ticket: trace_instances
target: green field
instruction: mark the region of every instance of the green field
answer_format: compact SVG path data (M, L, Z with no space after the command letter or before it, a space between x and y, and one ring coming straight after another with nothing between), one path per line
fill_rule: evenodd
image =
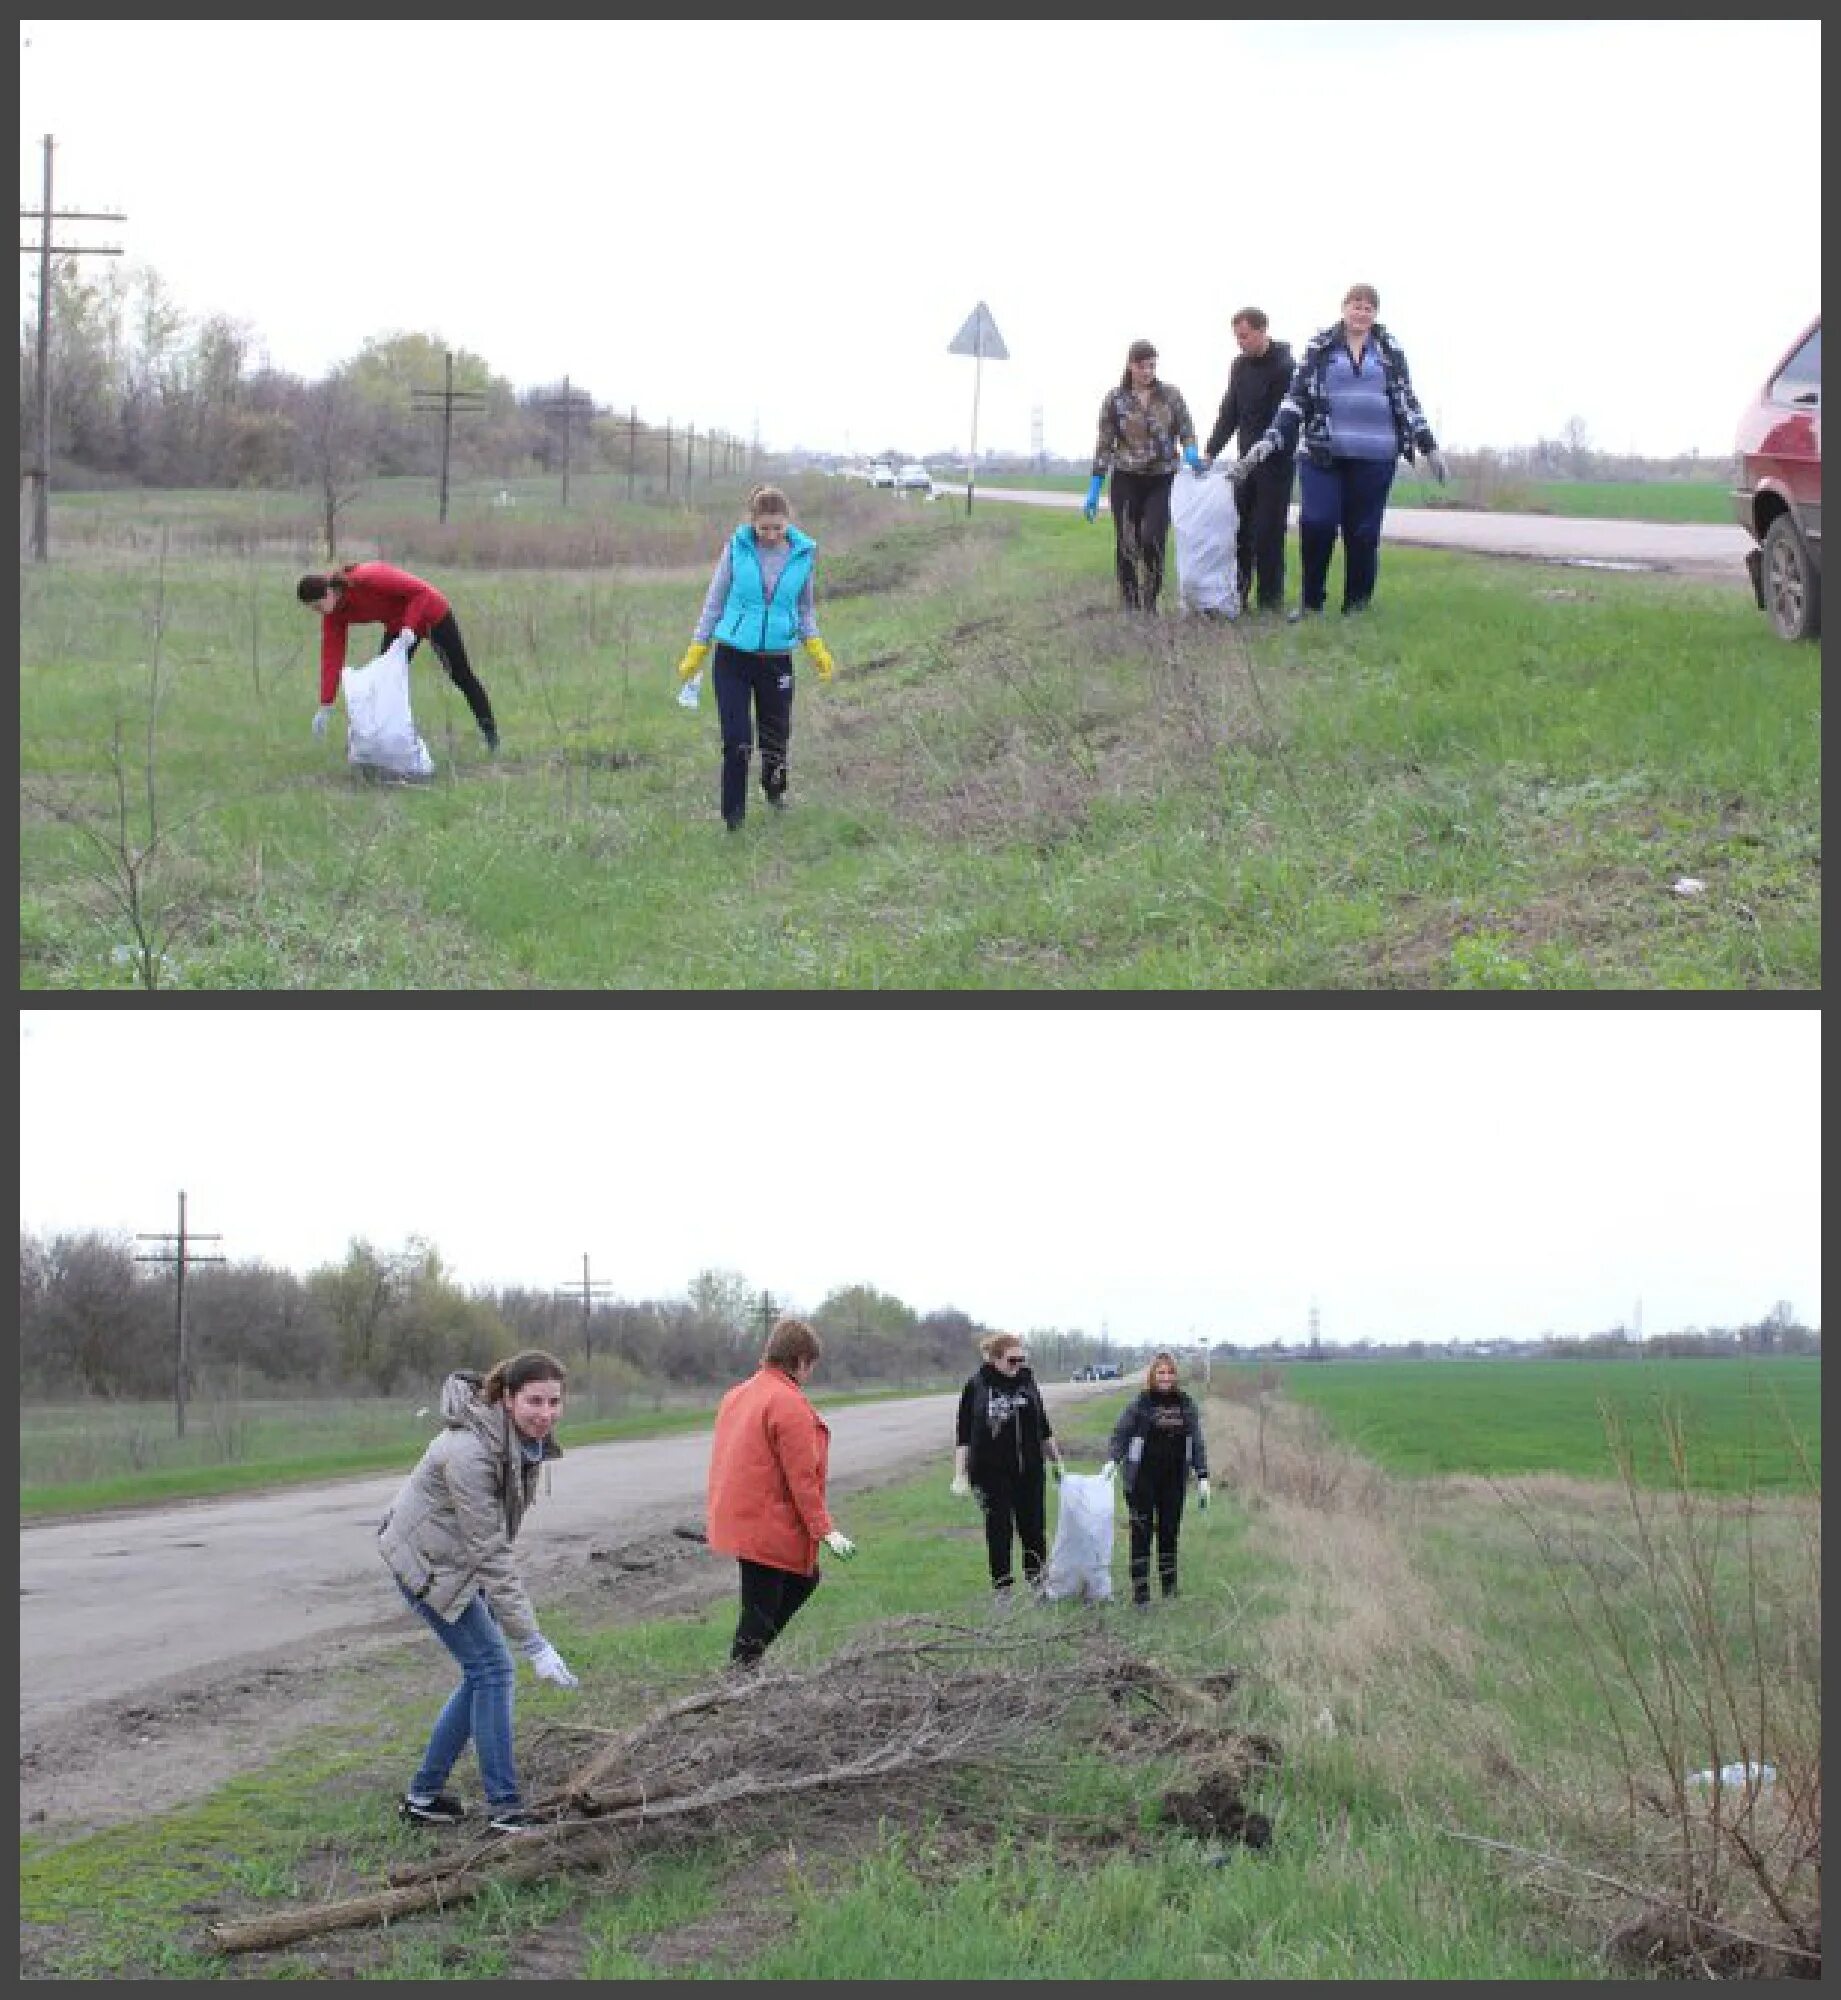
M1557 1472L1598 1480L1615 1476L1604 1412L1613 1411L1645 1477L1656 1484L1669 1481L1658 1418L1666 1413L1678 1421L1687 1443L1692 1484L1706 1492L1805 1492L1820 1475L1820 1362L1812 1358L1737 1360L1656 1359L1613 1362L1558 1360L1292 1364L1283 1371L1284 1394L1321 1410L1348 1444L1394 1472L1417 1476L1465 1472L1492 1475Z
M921 508L816 479L794 497L821 544L820 621L841 667L831 688L800 683L790 809L726 836L716 812L716 720L676 707L674 675L735 497L695 510L625 504L614 481L576 504L437 524L383 495L350 531L448 588L504 727L505 755L488 763L463 705L431 662L417 664L414 698L441 774L425 788L361 784L311 734L316 624L291 593L313 544L303 503L262 496L63 499L52 565L21 571L21 986L39 990L1330 989L1806 989L1819 986L1819 659L1777 642L1742 591L1657 577L1593 576L1418 550L1388 550L1373 612L1302 627L1125 621L1116 611L1105 525L1019 508Z

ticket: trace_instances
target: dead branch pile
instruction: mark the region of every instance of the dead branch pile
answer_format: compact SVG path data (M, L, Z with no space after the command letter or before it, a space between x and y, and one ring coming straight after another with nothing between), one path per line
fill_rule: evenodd
M1001 1772L1007 1780L991 1811L1013 1803L1030 1776L1052 1777L1056 1742L1079 1719L1088 1722L1086 1739L1144 1759L1175 1753L1196 1785L1230 1785L1278 1761L1273 1746L1229 1729L1221 1706L1236 1677L1230 1670L1186 1679L1135 1654L1110 1622L1087 1619L972 1624L919 1616L886 1622L823 1662L801 1669L766 1664L661 1704L624 1729L572 1731L596 1739L587 1761L563 1772L533 1803L550 1822L539 1834L473 1840L440 1859L390 1870L387 1887L361 1896L209 1927L210 1944L225 1955L268 1948L463 1902L490 1887L589 1866L617 1873L649 1832L670 1826L754 1828L794 1811L802 1832L826 1804L872 1788L912 1806L918 1796L941 1796L968 1771Z

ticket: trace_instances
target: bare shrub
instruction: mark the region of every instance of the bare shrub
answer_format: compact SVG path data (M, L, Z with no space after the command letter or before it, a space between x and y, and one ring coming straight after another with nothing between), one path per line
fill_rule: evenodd
M1640 1483L1633 1439L1613 1408L1602 1413L1619 1476L1620 1518L1558 1510L1509 1488L1501 1496L1533 1541L1598 1693L1602 1740L1592 1747L1615 1792L1576 1778L1561 1815L1569 1840L1599 1866L1582 1872L1618 1893L1607 1944L1614 1954L1648 1969L1697 1976L1818 1976L1820 1968L1820 1481L1803 1458L1804 1492L1787 1499L1713 1497L1697 1489L1688 1440L1679 1417L1665 1408L1656 1416L1669 1474L1659 1487Z

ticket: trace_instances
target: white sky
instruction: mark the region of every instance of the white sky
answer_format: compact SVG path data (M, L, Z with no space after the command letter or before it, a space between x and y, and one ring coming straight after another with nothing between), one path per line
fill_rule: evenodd
M1642 1315L1645 1332L1756 1321L1780 1299L1819 1325L1819 1014L1813 1010L737 1009L22 1009L21 1229L172 1231L182 1188L192 1229L222 1233L224 1254L304 1270L339 1258L356 1233L387 1249L425 1233L464 1283L566 1284L590 1264L624 1298L681 1296L700 1268L731 1268L791 1306L813 1307L835 1286L870 1282L922 1311L948 1305L1017 1330L1078 1325L1131 1341L1303 1337L1314 1300L1331 1341L1587 1333Z
M83 226L161 273L185 310L245 320L277 366L316 377L376 335L416 330L477 353L521 389L571 379L608 405L798 448L938 454L969 442L975 364L945 351L976 303L988 304L1012 358L981 369L979 446L1028 451L1039 408L1046 450L1086 455L1099 402L1135 336L1152 338L1206 439L1232 361L1231 312L1258 303L1294 347L1334 317L1349 282L1373 282L1440 441L1460 449L1554 438L1576 416L1601 449L1727 456L1741 407L1819 306L1820 28L1818 21L1236 23L1134 20L1119 22L23 22L21 57L21 205L42 200L42 136L57 139L55 206L126 210L125 224ZM35 260L22 259L22 311L35 311Z

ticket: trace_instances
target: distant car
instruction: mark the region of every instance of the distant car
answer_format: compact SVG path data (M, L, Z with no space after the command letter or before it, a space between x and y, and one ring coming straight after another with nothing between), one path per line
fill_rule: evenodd
M896 474L893 466L885 461L877 461L871 465L869 475L871 486L879 488L886 487L893 488L896 484Z
M909 462L900 466L895 481L897 489L903 491L918 491L931 497L935 485L927 468L923 463Z
M1110 1363L1097 1363L1078 1368L1070 1379L1077 1382L1116 1379L1121 1375L1121 1365Z
M1733 501L1736 517L1757 544L1745 557L1756 600L1780 636L1793 641L1820 637L1821 396L1821 322L1818 314L1772 372L1760 394L1742 416L1737 435Z

